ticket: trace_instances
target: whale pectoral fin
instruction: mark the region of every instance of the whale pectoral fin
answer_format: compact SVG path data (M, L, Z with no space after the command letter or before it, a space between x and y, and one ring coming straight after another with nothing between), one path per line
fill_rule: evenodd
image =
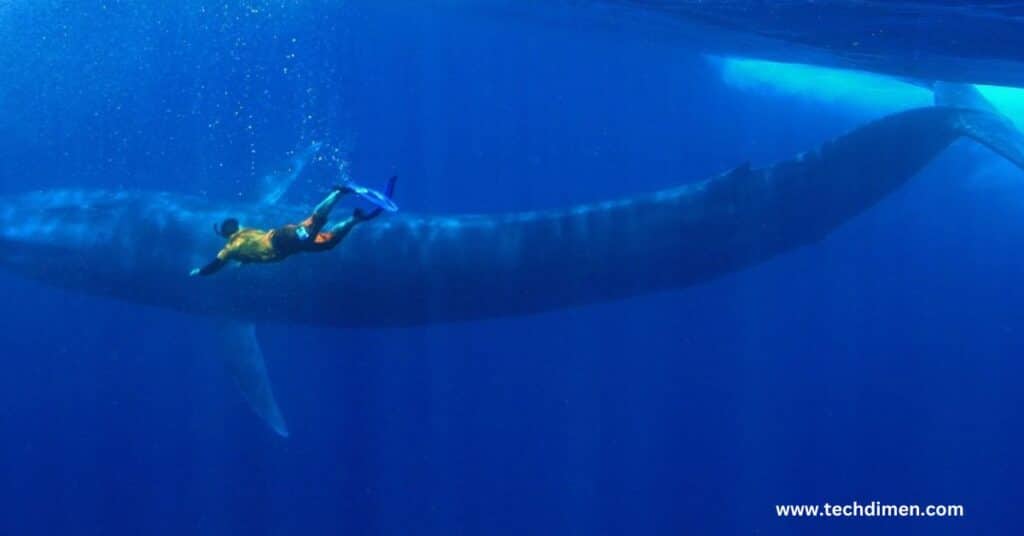
M283 437L289 436L287 426L275 400L261 349L255 335L254 325L224 320L218 328L221 346L220 353L245 398L254 412L260 417L276 432Z
M303 150L297 151L291 160L286 171L278 173L272 173L264 176L258 187L257 193L260 204L267 205L276 204L288 191L305 168L314 158L322 146L321 142L313 142Z

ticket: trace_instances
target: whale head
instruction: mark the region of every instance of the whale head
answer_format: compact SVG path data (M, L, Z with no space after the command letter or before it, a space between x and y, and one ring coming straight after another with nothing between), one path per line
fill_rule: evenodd
M88 290L107 291L94 287L114 284L131 286L135 281L152 280L153 276L185 270L189 262L197 262L199 250L216 248L217 237L211 232L200 234L193 223L197 218L195 209L168 195L110 191L54 190L0 198L0 268L48 283Z

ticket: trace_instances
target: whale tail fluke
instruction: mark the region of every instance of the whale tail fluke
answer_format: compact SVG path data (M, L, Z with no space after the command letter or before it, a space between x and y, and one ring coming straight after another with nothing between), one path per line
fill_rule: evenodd
M968 137L984 145L1013 163L1019 168L1024 170L1024 136L1008 118L996 112L976 109L961 109L956 116L954 127L961 135Z

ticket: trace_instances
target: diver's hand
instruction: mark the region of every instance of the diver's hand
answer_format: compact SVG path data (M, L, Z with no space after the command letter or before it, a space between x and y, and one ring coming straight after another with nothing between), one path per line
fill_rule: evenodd
M195 277L200 275L201 269L199 268L194 268L190 271L189 276L191 277Z

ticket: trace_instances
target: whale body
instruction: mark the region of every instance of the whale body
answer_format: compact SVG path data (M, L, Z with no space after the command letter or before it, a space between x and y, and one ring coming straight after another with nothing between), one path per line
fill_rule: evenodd
M70 190L35 192L0 199L0 267L56 286L229 321L224 356L252 407L281 434L288 433L271 391L262 357L249 324L270 321L341 327L407 326L537 313L690 286L749 266L819 240L905 183L955 140L966 135L1024 168L1024 139L1008 120L992 110L940 106L907 111L882 118L786 161L756 169L745 164L720 175L670 189L617 200L556 210L493 215L389 216L358 226L340 246L328 252L296 255L278 263L238 266L204 278L187 277L190 268L209 261L224 241L211 231L211 224L235 216L248 226L271 227L302 219L309 208L280 205L240 205L168 193Z
M235 216L246 226L267 228L302 219L308 207L233 205L207 199L155 192L47 191L0 199L0 266L58 286L186 312L252 321L277 321L341 327L405 326L535 313L689 286L745 267L818 240L904 183L957 138L968 135L1022 165L1020 136L1004 118L981 110L935 107L900 113L875 121L799 156L758 170L745 165L709 179L658 192L559 210L491 215L435 216L395 215L357 227L341 246L328 252L296 255L280 263L241 266L206 278L187 278L189 268L206 263L223 243L210 224Z

